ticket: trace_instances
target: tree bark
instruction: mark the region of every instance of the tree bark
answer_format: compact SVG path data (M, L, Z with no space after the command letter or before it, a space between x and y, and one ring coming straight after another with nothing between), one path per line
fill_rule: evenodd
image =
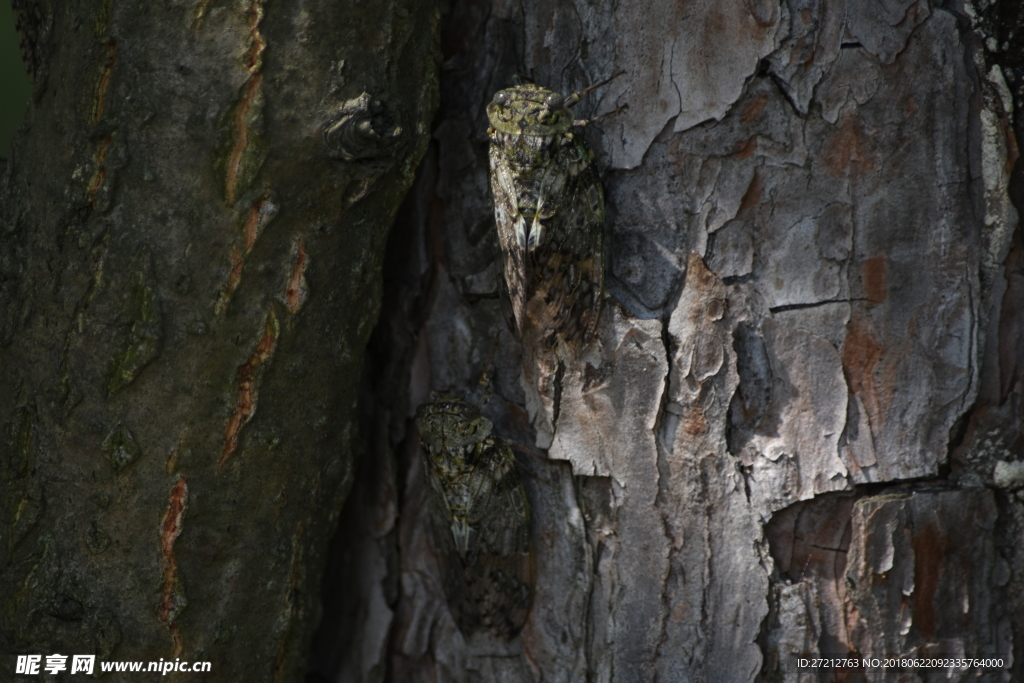
M454 3L443 17L441 103L430 151L392 236L383 316L371 344L373 382L366 396L374 451L359 471L366 484L350 499L333 561L344 592L333 592L334 621L319 633L320 672L337 681L689 681L932 680L933 673L860 665L845 674L796 668L796 656L998 656L1002 666L953 671L951 680L1013 680L1024 675L1024 558L1017 548L1024 529L1021 371L1024 366L1022 243L1012 196L1024 196L1016 160L1024 60L1016 62L1024 24L1013 3L935 3L924 0L699 1L676 5L650 2L480 2ZM568 95L621 69L627 72L578 106L577 119L629 106L586 130L606 176L610 265L599 339L557 376L547 396L525 377L522 348L504 326L498 300L498 250L487 183L485 103L518 74ZM481 407L503 437L516 444L532 513L536 579L531 615L518 639L462 636L447 610L425 515L423 472L411 417L432 389L475 391L486 374L495 392Z
M178 680L303 681L310 638L318 618L325 551L351 480L357 439L356 409L365 345L378 313L385 237L424 150L437 97L437 7L432 2L311 2L62 3L17 1L35 85L34 101L4 169L0 191L0 399L2 496L0 626L4 654L97 654L99 660L209 660L212 672ZM14 673L14 657L3 657L4 680Z

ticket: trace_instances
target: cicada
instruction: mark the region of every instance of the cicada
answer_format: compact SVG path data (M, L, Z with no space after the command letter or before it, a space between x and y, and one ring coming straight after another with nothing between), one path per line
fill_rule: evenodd
M482 629L504 638L512 638L522 627L528 614L532 595L532 566L529 531L529 507L511 447L492 432L492 423L481 415L477 407L452 395L433 394L431 402L418 406L416 423L423 449L433 538L441 564L443 587L449 608L460 630L467 636Z
M490 176L496 223L503 260L509 325L521 336L526 326L534 326L533 336L543 342L554 343L556 333L566 344L589 340L595 332L601 308L605 265L604 248L605 197L594 163L594 155L583 140L580 121L574 121L571 109L586 91L564 98L558 93L530 83L500 90L487 107L490 144Z

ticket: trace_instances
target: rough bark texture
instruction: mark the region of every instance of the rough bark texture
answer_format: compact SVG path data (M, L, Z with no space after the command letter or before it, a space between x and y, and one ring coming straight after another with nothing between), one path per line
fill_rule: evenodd
M3 524L0 530L0 642L4 681L14 674L13 653L97 654L100 660L208 660L212 673L178 680L303 681L309 640L317 621L325 551L352 480L356 411L364 349L378 312L385 237L426 146L437 89L437 7L429 2L266 2L258 0L141 3L20 1L35 99L0 181L0 464Z
M1013 204L1022 85L1024 25L1015 3L833 0L646 2L477 2L455 2L442 14L442 96L433 145L392 237L383 318L373 338L366 427L376 449L359 474L372 483L349 506L335 561L342 585L360 588L335 597L339 625L321 632L324 676L337 681L672 681L937 680L935 672L866 668L843 673L796 670L793 655L999 655L1003 669L952 671L950 680L1017 680L1024 671L1024 561L1018 541L1024 531L1021 369L1024 365L1022 247ZM630 107L586 131L605 172L609 220L609 290L598 340L542 390L523 378L523 351L501 322L496 242L488 190L484 105L518 73L567 94L621 70L627 73L580 104L578 118ZM423 512L424 481L411 415L432 389L475 390L486 371L495 391L482 407L503 437L516 443L532 510L537 583L528 625L514 641L462 637L448 613Z

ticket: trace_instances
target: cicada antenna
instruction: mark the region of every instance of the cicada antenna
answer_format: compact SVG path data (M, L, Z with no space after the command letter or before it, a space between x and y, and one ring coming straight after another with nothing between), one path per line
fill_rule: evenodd
M567 97L563 106L567 109L569 109L576 105L586 94L609 83L619 76L625 73L625 70L620 70L607 79L595 84L590 85L582 90Z

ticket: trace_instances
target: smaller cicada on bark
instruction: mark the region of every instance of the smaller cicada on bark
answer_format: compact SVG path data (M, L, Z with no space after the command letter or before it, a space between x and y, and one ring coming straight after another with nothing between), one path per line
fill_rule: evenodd
M491 433L493 424L481 415L477 407L454 396L433 394L431 401L418 407L416 421L424 456L432 532L441 565L443 587L450 611L463 634L468 636L481 629L503 638L511 638L522 628L529 611L532 592L532 564L529 533L529 508L511 448L506 442Z
M554 344L556 333L566 343L587 342L595 332L600 312L604 278L604 194L594 163L594 154L585 143L579 127L585 122L573 120L572 108L586 91L566 97L531 83L498 91L487 107L490 144L490 178L497 229L503 257L509 325L521 336L528 325L534 327L532 337L541 343Z

